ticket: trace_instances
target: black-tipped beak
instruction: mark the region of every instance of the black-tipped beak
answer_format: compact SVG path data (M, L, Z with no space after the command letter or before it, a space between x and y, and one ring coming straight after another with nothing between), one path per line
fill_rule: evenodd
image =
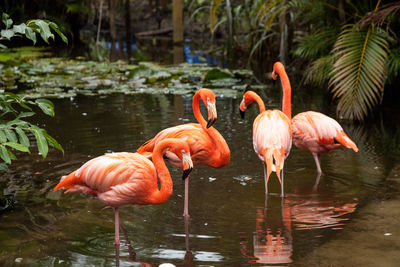
M185 180L190 174L193 168L188 168L190 169L187 169L183 171L182 180Z
M212 118L213 119L209 119L207 122L207 124L206 128L209 128L215 123L216 119Z
M245 112L239 109L241 118L244 119L245 116Z

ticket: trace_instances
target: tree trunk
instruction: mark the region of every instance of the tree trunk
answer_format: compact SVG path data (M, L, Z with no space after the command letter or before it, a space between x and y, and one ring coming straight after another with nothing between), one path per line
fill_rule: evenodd
M116 38L116 34L115 17L115 4L116 0L109 0L109 24L110 34L112 42L115 42Z
M125 18L126 36L126 49L128 56L128 61L130 60L131 56L131 26L130 7L130 0L125 0Z
M288 28L286 14L286 9L285 9L281 12L280 17L280 23L279 21L280 27L280 44L279 59L285 66L287 55L287 46ZM283 2L283 3L284 4L286 1Z
M184 36L183 25L183 0L173 0L173 42L176 43L182 43L183 41Z

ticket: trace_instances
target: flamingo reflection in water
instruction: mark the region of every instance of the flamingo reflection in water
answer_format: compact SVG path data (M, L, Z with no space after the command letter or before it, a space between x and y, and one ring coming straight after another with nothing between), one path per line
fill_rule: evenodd
M241 236L241 253L247 257L252 258L248 263L274 264L272 265L280 264L284 266L292 262L293 243L292 230L299 230L329 228L334 230L341 229L341 227L348 218L343 217L355 211L357 204L357 199L347 200L330 198L325 196L321 200L321 195L308 192L302 195L289 195L284 199L280 199L281 213L278 217L273 212L274 203L270 203L270 209L268 207L266 198L265 207L258 207L256 214L256 231L253 235L253 250L247 243L246 236ZM280 216L280 222L276 222ZM320 231L315 233L319 235Z
M253 234L253 254L250 253L251 249L247 243L245 235L241 237L241 250L242 254L252 259L248 263L275 264L287 264L292 262L291 258L293 249L292 242L291 217L290 210L287 199L280 198L281 214L279 215L280 219L277 220L277 216L271 213L276 209L268 209L267 196L266 198L265 205L257 207L256 216L256 230Z

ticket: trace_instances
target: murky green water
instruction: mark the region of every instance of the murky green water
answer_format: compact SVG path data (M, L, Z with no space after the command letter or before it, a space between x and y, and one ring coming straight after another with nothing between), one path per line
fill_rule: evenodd
M191 175L189 211L191 215L189 229L189 247L191 252L186 252L183 212L183 193L184 185L179 171L170 166L174 184L174 193L166 204L154 206L125 206L120 209L120 217L122 221L120 261L121 266L156 266L167 261L178 266L239 266L281 264L282 266L295 264L298 259L311 254L313 250L339 233L356 214L357 208L367 201L367 197L376 191L393 163L388 151L393 147L389 140L387 145L382 129L393 139L388 128L381 128L380 124L365 126L343 125L346 131L359 147L359 154L347 149L333 151L322 156L322 168L325 174L317 182L314 161L310 153L293 148L285 166L285 189L286 197L282 200L279 196L280 185L273 173L270 183L270 195L266 201L264 193L263 168L253 150L251 130L252 121L258 113L255 106L246 113L246 120L241 120L237 110L241 99L219 97L217 99L218 120L215 125L225 138L231 150L231 164L223 169L213 169L198 165ZM22 155L11 167L10 172L0 176L0 187L5 195L13 195L16 201L14 209L0 214L0 265L69 266L115 266L114 227L113 212L95 198L81 194L64 194L52 191L60 177L76 169L89 159L113 151L134 151L145 141L164 128L194 120L191 107L191 97L176 95L121 95L54 100L57 116L52 119L42 117L48 130L65 148L65 156L53 150L45 161L35 155L28 156ZM307 97L296 95L293 102L302 103L294 106L294 114L310 108L327 112L321 103L307 103ZM268 108L277 108L279 96L275 87L274 92L266 92L264 98Z

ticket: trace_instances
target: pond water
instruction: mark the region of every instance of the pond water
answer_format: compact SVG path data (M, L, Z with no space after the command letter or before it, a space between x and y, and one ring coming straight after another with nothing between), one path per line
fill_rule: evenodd
M191 216L186 230L183 215L183 198L184 184L181 179L181 172L169 165L174 183L174 191L169 201L163 205L143 206L125 206L120 209L121 231L120 266L157 266L162 263L172 263L178 266L246 266L253 265L294 266L299 259L312 254L315 248L333 238L357 213L357 208L364 205L370 195L377 191L393 162L387 150L394 145L382 145L385 141L380 124L365 126L342 124L346 132L358 145L360 153L347 149L336 150L322 156L321 167L325 174L317 180L314 160L310 153L293 148L285 164L285 198L279 196L280 186L274 173L269 184L270 195L266 198L264 192L263 167L253 150L251 129L253 120L257 114L257 107L249 108L244 121L240 118L238 110L241 99L239 93L237 98L217 95L218 120L214 125L225 138L231 150L231 164L219 170L197 165L191 176L189 210ZM114 213L95 198L81 194L66 194L52 191L62 175L68 174L90 159L108 152L128 151L133 152L144 142L166 127L194 121L190 96L138 94L137 95L83 96L55 100L56 118L37 117L38 121L44 122L47 131L62 144L65 150L64 157L59 151L51 151L45 161L33 152L30 156L22 155L0 179L0 187L5 195L14 196L15 201L14 208L0 214L0 265L69 266L116 266L114 239ZM312 100L297 94L293 103L302 103L294 107L294 114L312 108L332 115L319 95ZM275 85L262 94L267 106L271 108L279 108L279 89Z

